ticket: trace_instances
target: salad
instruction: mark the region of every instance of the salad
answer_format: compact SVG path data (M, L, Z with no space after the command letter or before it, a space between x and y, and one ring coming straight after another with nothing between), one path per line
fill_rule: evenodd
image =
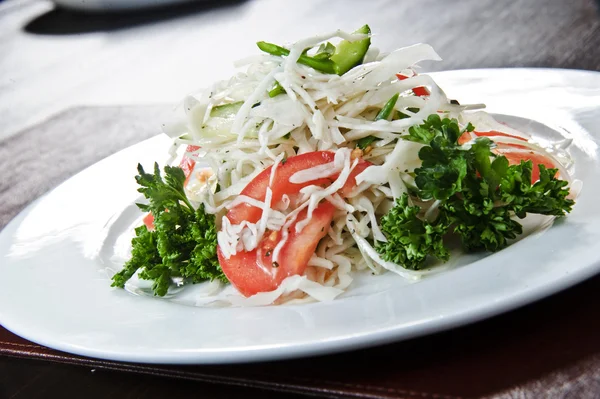
M152 281L153 294L163 296L178 285L205 282L209 288L206 302L258 305L332 300L348 289L358 273L396 273L400 278L415 280L444 268L439 266L449 260L452 247L458 245L465 251L499 251L523 232L521 220L531 213L559 217L571 211L577 188L568 171L573 164L566 150L570 142L540 143L500 122L481 110L482 104L462 104L448 97L429 75L418 73L418 62L442 60L429 44L418 44L383 54L371 44L371 29L366 25L352 33L337 31L304 39L288 46L258 42L259 53L236 64L244 71L185 98L175 121L164 127L173 140L168 166L148 172L139 164L136 179L146 200L137 206L147 214L132 241L132 256L112 279L112 286L122 287L133 277Z

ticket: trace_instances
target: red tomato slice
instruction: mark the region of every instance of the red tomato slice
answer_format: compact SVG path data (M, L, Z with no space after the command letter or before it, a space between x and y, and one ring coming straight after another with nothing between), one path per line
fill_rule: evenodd
M527 141L525 138L497 131L479 132L475 131L470 133L466 132L461 135L458 140L458 144L461 145L471 140L471 133L472 133L479 137L489 137L498 136L514 138L523 141ZM522 148L526 148L524 147L515 145L515 147Z
M186 179L183 185L187 185L188 182L196 163L196 161L192 159L187 157L184 155L181 161L179 166L184 172ZM188 145L186 149L186 153L192 153L198 150L201 147L192 145Z
M188 182L196 163L195 160L189 158L184 155L181 161L179 166L183 171L186 177L184 184L184 187ZM150 213L143 218L143 222L146 226L149 231L154 229L154 216ZM191 153L196 151L201 147L192 145L188 145L186 148L186 153Z
M417 96L426 96L431 95L426 87L416 87L412 89L413 93Z
M277 167L273 186L271 187L272 193L272 204L279 202L284 194L290 195L297 194L301 189L310 185L320 185L329 186L339 175L335 175L327 178L318 179L299 184L289 182L289 178L296 172L334 161L335 153L328 151L317 151L294 156L287 159L284 163L280 163ZM241 194L256 199L260 201L264 201L271 174L272 166L264 170L258 175L242 190ZM239 224L244 221L254 223L259 220L262 214L262 209L243 203L230 210L227 215L232 224ZM340 191L340 195L347 196L356 185L355 177L372 163L360 159L358 164L351 173L344 186Z
M154 215L153 217L152 213L149 213L143 218L143 222L148 230L154 230Z
M548 168L555 168L554 163L548 158L538 153L531 151L524 151L515 149L515 147L506 145L501 145L497 147L495 152L505 156L508 160L510 165L520 164L521 160L526 161L531 160L533 165L531 179L533 183L537 182L540 177L539 165L541 164Z
M508 159L510 165L519 164L521 160L526 161L531 160L533 164L532 173L532 184L539 180L540 173L538 164L542 164L548 168L555 168L555 166L550 159L538 153L530 151L522 151L528 147L514 144L499 144L494 151L495 153L503 155ZM497 131L480 132L474 131L472 133L479 137L491 137L496 136L509 137L524 141L526 141L526 138ZM471 140L471 136L467 131L458 139L458 144L463 144Z
M260 292L272 291L277 288L286 277L293 275L299 275L303 274L309 260L321 239L326 235L336 208L328 202L324 202L315 209L311 220L300 233L296 233L295 228L296 223L306 218L307 210L302 211L299 215L297 221L289 228L289 235L278 257L278 263L272 262L272 251L281 239L281 232L270 232L261 242L258 249L249 252L243 251L226 259L218 247L218 254L219 262L225 274L238 291L245 296L250 296Z
M303 274L310 258L314 252L318 243L327 233L336 208L328 202L322 202L315 211L311 220L300 233L295 233L295 223L289 230L289 236L278 257L278 267L272 268L271 252L281 239L281 232L266 233L257 250L238 253L226 260L219 247L218 253L220 265L228 279L243 295L248 296L261 292L272 291L288 276ZM299 193L300 189L309 185L329 185L339 176L317 179L299 184L289 182L289 178L296 172L334 161L335 153L327 151L320 151L303 154L288 158L285 163L278 165L271 189L272 193L272 204L279 202L284 194L291 196ZM272 167L269 167L254 178L240 194L259 200L264 201L271 174ZM262 215L262 209L243 203L229 210L227 217L232 224L239 224L244 221L256 223ZM361 159L348 178L346 183L338 192L343 196L348 195L356 185L355 177L372 164ZM298 220L306 219L306 211L299 213Z
M412 89L413 93L417 96L426 96L430 95L430 94L429 90L425 87L416 87ZM396 75L399 80L404 80L408 78L409 77L401 74L396 74Z

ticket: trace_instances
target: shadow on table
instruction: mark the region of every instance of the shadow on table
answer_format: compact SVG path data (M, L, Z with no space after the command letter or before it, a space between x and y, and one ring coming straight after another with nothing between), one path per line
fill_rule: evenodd
M194 2L134 11L109 12L95 13L79 12L57 7L33 19L24 26L23 30L29 33L43 35L65 35L98 32L107 32L184 17L193 14L208 12L217 9L236 6L247 0L204 0Z

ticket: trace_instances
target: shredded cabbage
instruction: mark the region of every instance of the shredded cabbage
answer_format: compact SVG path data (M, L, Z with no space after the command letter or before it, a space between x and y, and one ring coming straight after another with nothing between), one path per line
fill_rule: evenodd
M379 220L414 183L411 174L421 164L418 155L421 144L399 139L410 127L421 123L431 114L439 113L458 120L462 128L472 121L481 130L494 130L522 137L530 141L524 141L498 136L496 141L524 145L528 151L543 151L555 161L561 175L568 177L568 161L563 145L549 151L513 129L497 122L485 112L466 112L482 105L459 105L450 101L429 75L415 73L418 62L442 60L430 45L420 44L398 49L386 55L371 47L362 63L341 76L323 73L296 62L306 48L335 39L360 40L366 36L338 31L309 38L289 46L289 56L258 55L236 62L245 69L227 80L188 96L184 102L184 111L164 131L174 137L176 145L193 145L201 147L198 151L187 156L198 161L198 167L210 167L210 190L204 190L194 173L187 187L195 193L192 199L204 205L207 211L216 215L219 247L226 259L240 251L255 249L268 230L280 230L283 236L273 251L273 260L277 259L288 238L288 231L302 210L307 209L307 219L296 224L296 230L301 232L321 200L329 201L337 208L331 228L319 244L303 276L290 276L275 290L244 298L231 287L213 285L198 299L197 304L221 303L239 306L251 306L333 300L351 286L354 274L363 271L378 274L388 270L413 282L431 271L410 271L382 259L373 247L374 240L385 242L386 238L379 227ZM324 177L338 176L329 187L307 186L294 199L286 195L279 203L271 203L271 188L267 189L265 201L259 201L240 194L249 182L267 167L273 165L270 187L277 167L285 158L322 149L335 152L335 161L298 172L290 177L290 183L301 183ZM344 199L336 192L343 186L357 161L352 155L359 139L376 138L360 155L373 164L359 175L353 192ZM234 225L225 216L227 210L243 202L264 210L259 222ZM236 114L231 119L215 120L210 115L216 107L242 101ZM378 112L395 93L401 93L392 110L403 117L374 120ZM277 81L286 93L271 98L268 93ZM412 90L421 87L426 88L430 95L416 96ZM436 210L433 204L425 218ZM396 77L397 72L407 77L401 80ZM206 125L211 127L211 134L207 134Z

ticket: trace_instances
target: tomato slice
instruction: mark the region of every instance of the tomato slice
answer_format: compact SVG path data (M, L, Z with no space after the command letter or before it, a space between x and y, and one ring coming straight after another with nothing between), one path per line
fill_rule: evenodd
M309 261L319 242L327 233L336 208L328 202L324 201L314 211L311 220L299 233L295 233L295 224L306 217L306 210L300 212L296 222L288 231L289 235L278 256L278 264L273 268L272 251L282 238L281 232L267 232L256 250L240 252L226 260L219 247L218 252L220 265L228 279L244 296L275 290L287 276L303 274ZM327 151L318 151L295 156L278 165L271 189L272 193L272 204L277 204L284 195L292 196L298 193L304 187L311 185L329 186L338 176L317 179L299 184L291 183L288 179L296 172L334 161L335 153ZM262 214L262 209L243 203L229 210L226 216L232 224L239 224L245 221L256 224ZM264 201L272 170L272 165L255 177L240 194L259 200ZM360 159L344 185L339 191L340 195L348 196L356 185L355 177L372 164Z
M532 172L532 184L539 180L540 173L539 168L539 164L543 164L546 168L555 168L555 166L550 159L538 153L531 151L527 151L525 146L513 144L499 144L494 150L495 153L505 156L509 162L510 165L520 164L521 160L526 161L531 160L533 165ZM479 137L489 137L498 136L514 138L523 141L527 141L526 138L497 131L479 132L475 131L472 133ZM458 144L463 144L471 140L471 136L467 131L458 139Z
M266 233L266 237L261 242L258 248L252 251L242 251L226 259L218 247L218 254L219 262L226 276L241 294L245 296L250 296L260 292L274 291L286 277L293 275L301 275L304 271L310 258L315 251L320 240L326 235L336 208L328 202L323 202L314 211L310 221L298 234L295 229L296 223L306 218L307 213L306 209L299 214L296 222L289 229L289 235L278 257L278 263L272 262L273 250L282 237L280 232Z
M532 184L538 181L540 177L539 165L541 164L548 168L555 168L554 163L548 158L538 153L531 151L525 151L514 148L516 147L505 145L501 145L497 147L495 152L505 156L508 160L510 165L520 164L521 161L532 161L533 166L531 180L532 180Z
M412 89L413 93L417 96L426 96L430 95L430 94L429 90L425 87L416 87ZM409 77L401 74L396 74L396 75L399 80L404 80L408 78Z
M192 159L187 157L184 155L181 161L179 166L184 172L186 179L183 185L187 185L188 182L196 163L196 161ZM186 148L186 153L192 153L196 151L201 147L193 145L188 145Z
M524 141L528 141L525 138L497 131L491 130L493 131L481 132L475 131L470 133L466 132L461 135L458 140L458 144L461 145L471 140L471 133L472 133L479 137L490 137L497 136L508 137ZM526 148L524 147L515 145L515 147L522 148Z
M426 96L431 95L426 87L416 87L412 89L413 93L417 96Z
M151 214L153 213L149 213L143 218L143 222L147 229L150 230L154 230L154 216Z
M179 166L183 171L186 177L184 184L184 187L188 183L191 175L196 163L196 161L184 155L180 162ZM146 226L148 230L154 230L154 217L150 212L143 218L143 222ZM196 151L201 147L192 145L188 145L186 148L186 153L191 153Z
M338 175L314 180L298 184L289 182L289 178L296 172L317 166L333 162L335 154L329 151L317 151L290 157L285 162L278 165L276 171L276 177L271 188L272 192L271 204L275 204L281 200L284 194L290 195L297 194L301 189L310 185L320 185L327 186L337 179ZM259 200L264 201L271 174L272 165L258 175L244 188L240 194ZM243 203L230 210L227 215L232 224L239 224L244 221L254 223L258 221L262 214L262 209ZM342 196L347 196L356 185L356 176L369 166L370 162L360 159L347 180L340 192Z

